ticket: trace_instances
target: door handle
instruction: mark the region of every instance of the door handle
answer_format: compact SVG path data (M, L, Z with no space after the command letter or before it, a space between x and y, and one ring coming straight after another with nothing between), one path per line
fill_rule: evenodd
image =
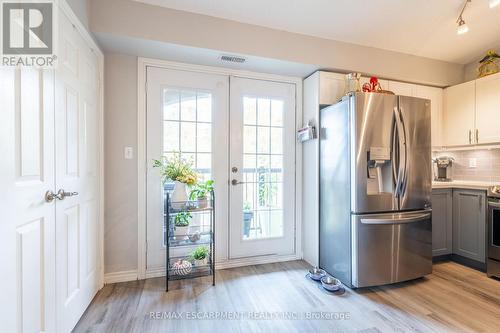
M469 130L469 144L473 143L472 142L472 132L473 131Z
M475 131L475 137L476 143L480 143L478 141L479 136L479 132L477 128Z
M70 197L75 196L79 194L78 192L67 192L62 189L60 189L57 194L59 200L63 200L66 197Z
M398 107L393 107L394 115L397 133L396 139L398 144L397 148L399 157L399 160L397 173L397 177L395 189L395 196L400 197L404 194L404 182L406 181L407 157L406 134L401 112Z
M56 199L61 200L63 199L59 193L55 194L50 190L46 191L46 192L44 197L46 202L50 203Z
M231 182L232 185L235 186L240 184L244 184L246 182L241 182L235 179L234 178Z

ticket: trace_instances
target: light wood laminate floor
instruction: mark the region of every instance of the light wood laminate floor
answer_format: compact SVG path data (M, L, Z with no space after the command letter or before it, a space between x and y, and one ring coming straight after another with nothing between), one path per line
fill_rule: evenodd
M217 271L217 282L215 287L211 286L209 278L173 282L168 293L164 293L164 279L160 278L107 285L98 293L76 327L74 332L142 332L171 332L175 333L220 332L388 332L500 332L500 281L487 278L485 274L451 262L437 263L434 267L434 273L425 278L390 286L347 291L342 295L331 295L320 289L317 284L305 278L307 264L302 261L251 266ZM203 319L215 315L232 315L234 319L219 320ZM184 316L177 319L167 319L168 314ZM312 315L328 317L321 319L307 319ZM286 315L287 319L268 319ZM339 319L343 314L350 318ZM155 313L156 318L151 318L151 312ZM245 320L242 316L254 316Z

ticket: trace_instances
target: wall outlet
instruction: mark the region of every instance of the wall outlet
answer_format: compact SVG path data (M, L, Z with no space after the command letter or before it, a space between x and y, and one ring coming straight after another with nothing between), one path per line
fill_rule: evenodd
M124 158L127 159L133 159L133 148L131 147L125 147L124 150Z
M469 161L469 168L476 168L477 166L477 159L475 158L470 158Z

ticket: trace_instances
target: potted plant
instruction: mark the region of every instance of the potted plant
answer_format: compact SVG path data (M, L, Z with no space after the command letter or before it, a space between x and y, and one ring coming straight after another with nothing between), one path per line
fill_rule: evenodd
M188 200L186 188L186 185L192 186L196 183L198 176L192 169L192 162L181 157L180 153L175 153L170 159L164 156L160 159L153 160L153 167L159 168L164 183L168 181L173 181L175 185L174 190L171 196L172 208L181 209L185 208L186 201Z
M212 180L208 180L205 182L198 183L194 185L193 185L189 198L191 200L195 201L196 199L198 208L207 208L208 206L208 195L213 191L214 187L214 181Z
M243 227L243 235L247 237L249 237L251 222L253 218L254 213L251 209L250 203L248 202L244 202L243 207L243 218L244 222Z
M200 246L195 249L189 254L189 259L193 262L194 266L199 266L206 265L208 261L209 251L210 250L206 247L204 246Z
M192 217L191 213L187 212L181 212L177 214L176 214L174 218L174 236L188 235L187 234L188 228Z

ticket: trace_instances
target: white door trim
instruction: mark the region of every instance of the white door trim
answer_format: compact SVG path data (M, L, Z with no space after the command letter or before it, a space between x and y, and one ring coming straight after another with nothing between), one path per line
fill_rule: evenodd
M146 119L146 71L148 66L180 70L232 76L296 84L296 106L295 123L298 128L302 121L302 78L296 77L292 77L238 70L215 67L197 65L140 57L138 57L138 116L137 120L138 126L138 145L137 149L138 169L137 182L138 180L138 271L137 269L138 280L147 278L146 271L146 170ZM301 212L302 192L302 146L296 143L295 165L296 175L295 179L296 185L296 202L295 213L296 217L295 226L295 256L288 256L288 260L298 259L302 259L302 236L301 232L302 226ZM216 263L218 267L227 267L231 266L231 260L226 259ZM246 259L250 265L252 259L239 258L237 263L243 266ZM280 261L276 257L274 261Z
M66 0L56 2L73 25L96 55L98 62L99 79L97 91L99 95L98 97L97 110L96 110L98 118L98 168L98 188L99 206L98 211L99 249L98 248L99 256L99 289L104 286L104 202L104 117L104 55L100 48L95 41L89 32L80 21L69 5Z

